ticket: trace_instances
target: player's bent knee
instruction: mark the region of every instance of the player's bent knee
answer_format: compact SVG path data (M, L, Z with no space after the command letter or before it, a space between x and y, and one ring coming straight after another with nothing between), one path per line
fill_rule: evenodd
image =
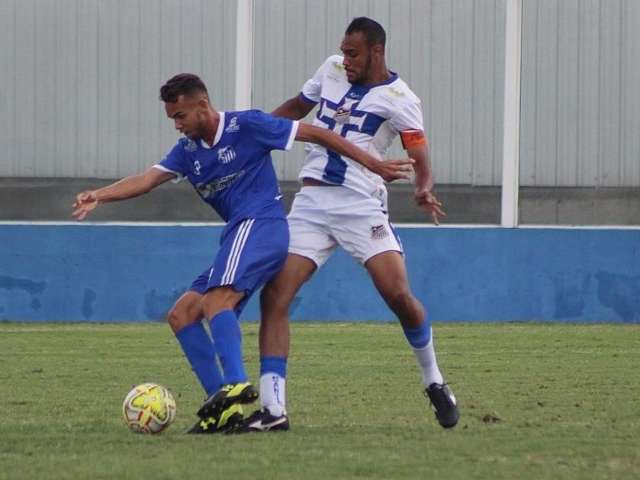
M180 310L174 307L168 312L167 317L167 321L174 332L176 332L186 326L185 315L181 315Z
M413 306L417 301L413 296L409 290L402 290L389 293L385 295L385 299L390 308L395 311L404 311Z
M167 320L173 332L177 332L183 328L187 326L200 320L202 316L193 314L190 315L187 309L182 308L178 307L174 307L167 313Z

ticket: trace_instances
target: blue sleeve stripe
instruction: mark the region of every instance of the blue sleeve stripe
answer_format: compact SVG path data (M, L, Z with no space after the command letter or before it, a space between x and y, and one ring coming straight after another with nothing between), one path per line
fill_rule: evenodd
M319 102L315 101L304 95L304 93L300 92L299 97L301 99L305 102L308 103L314 104L314 105L318 103Z

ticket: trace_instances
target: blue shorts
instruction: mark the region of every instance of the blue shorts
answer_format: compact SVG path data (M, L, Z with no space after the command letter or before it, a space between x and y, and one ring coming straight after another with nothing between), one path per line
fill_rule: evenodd
M189 290L204 294L209 289L221 286L231 286L238 292L244 291L245 295L235 308L236 314L239 315L253 293L260 288L282 268L287 257L289 241L289 229L286 219L269 218L267 219L246 219L238 223L230 229L224 231L214 263L193 282Z

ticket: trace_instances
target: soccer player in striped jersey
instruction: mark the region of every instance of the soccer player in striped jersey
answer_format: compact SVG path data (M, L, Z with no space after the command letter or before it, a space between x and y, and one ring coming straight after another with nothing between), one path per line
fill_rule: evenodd
M401 243L388 218L386 202L387 192L382 178L330 148L311 145L299 176L303 186L296 196L289 217L291 238L288 257L282 270L265 287L261 296L262 321L260 334L261 356L260 396L262 408L244 421L241 430L256 431L288 429L289 422L285 407L285 386L289 343L288 311L297 291L327 259L337 246L341 246L366 268L380 294L398 318L421 370L424 392L434 408L437 421L447 429L458 423L459 414L455 398L446 384L437 364L430 322L423 306L411 293ZM348 27L341 45L342 56L330 56L304 85L300 94L279 106L272 113L283 118L301 119L318 106L313 125L335 132L378 158L382 158L395 137L399 135L409 157L415 160L415 200L436 223L444 213L433 192L433 178L423 124L421 102L400 77L387 68L385 60L385 31L376 21L363 17L354 19Z
M131 176L103 188L82 192L75 197L73 216L81 221L101 203L123 200L141 195L170 180L188 179L202 199L214 209L226 223L214 261L192 284L171 309L168 320L192 368L208 397L198 412L199 420L189 433L212 433L229 430L242 419L241 403L250 403L258 397L258 391L248 382L242 358L241 333L238 317L252 294L281 269L287 256L289 232L270 152L275 149L288 150L294 141L317 142L354 159L390 180L407 177L410 159L381 164L372 156L333 132L286 118L278 118L256 110L220 112L214 110L203 81L194 74L180 74L170 79L159 91L167 115L183 135L162 161L140 174ZM201 318L209 321L211 337L206 331Z

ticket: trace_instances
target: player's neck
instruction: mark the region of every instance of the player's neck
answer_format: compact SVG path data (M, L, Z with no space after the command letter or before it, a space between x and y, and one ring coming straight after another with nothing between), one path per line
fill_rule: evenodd
M201 138L209 145L213 145L214 140L219 126L220 120L220 114L214 110L210 110L210 111L205 124L205 133Z
M365 86L377 85L383 83L391 78L391 74L386 67L386 65L382 65L381 68L375 70L371 72L371 74L364 83Z

